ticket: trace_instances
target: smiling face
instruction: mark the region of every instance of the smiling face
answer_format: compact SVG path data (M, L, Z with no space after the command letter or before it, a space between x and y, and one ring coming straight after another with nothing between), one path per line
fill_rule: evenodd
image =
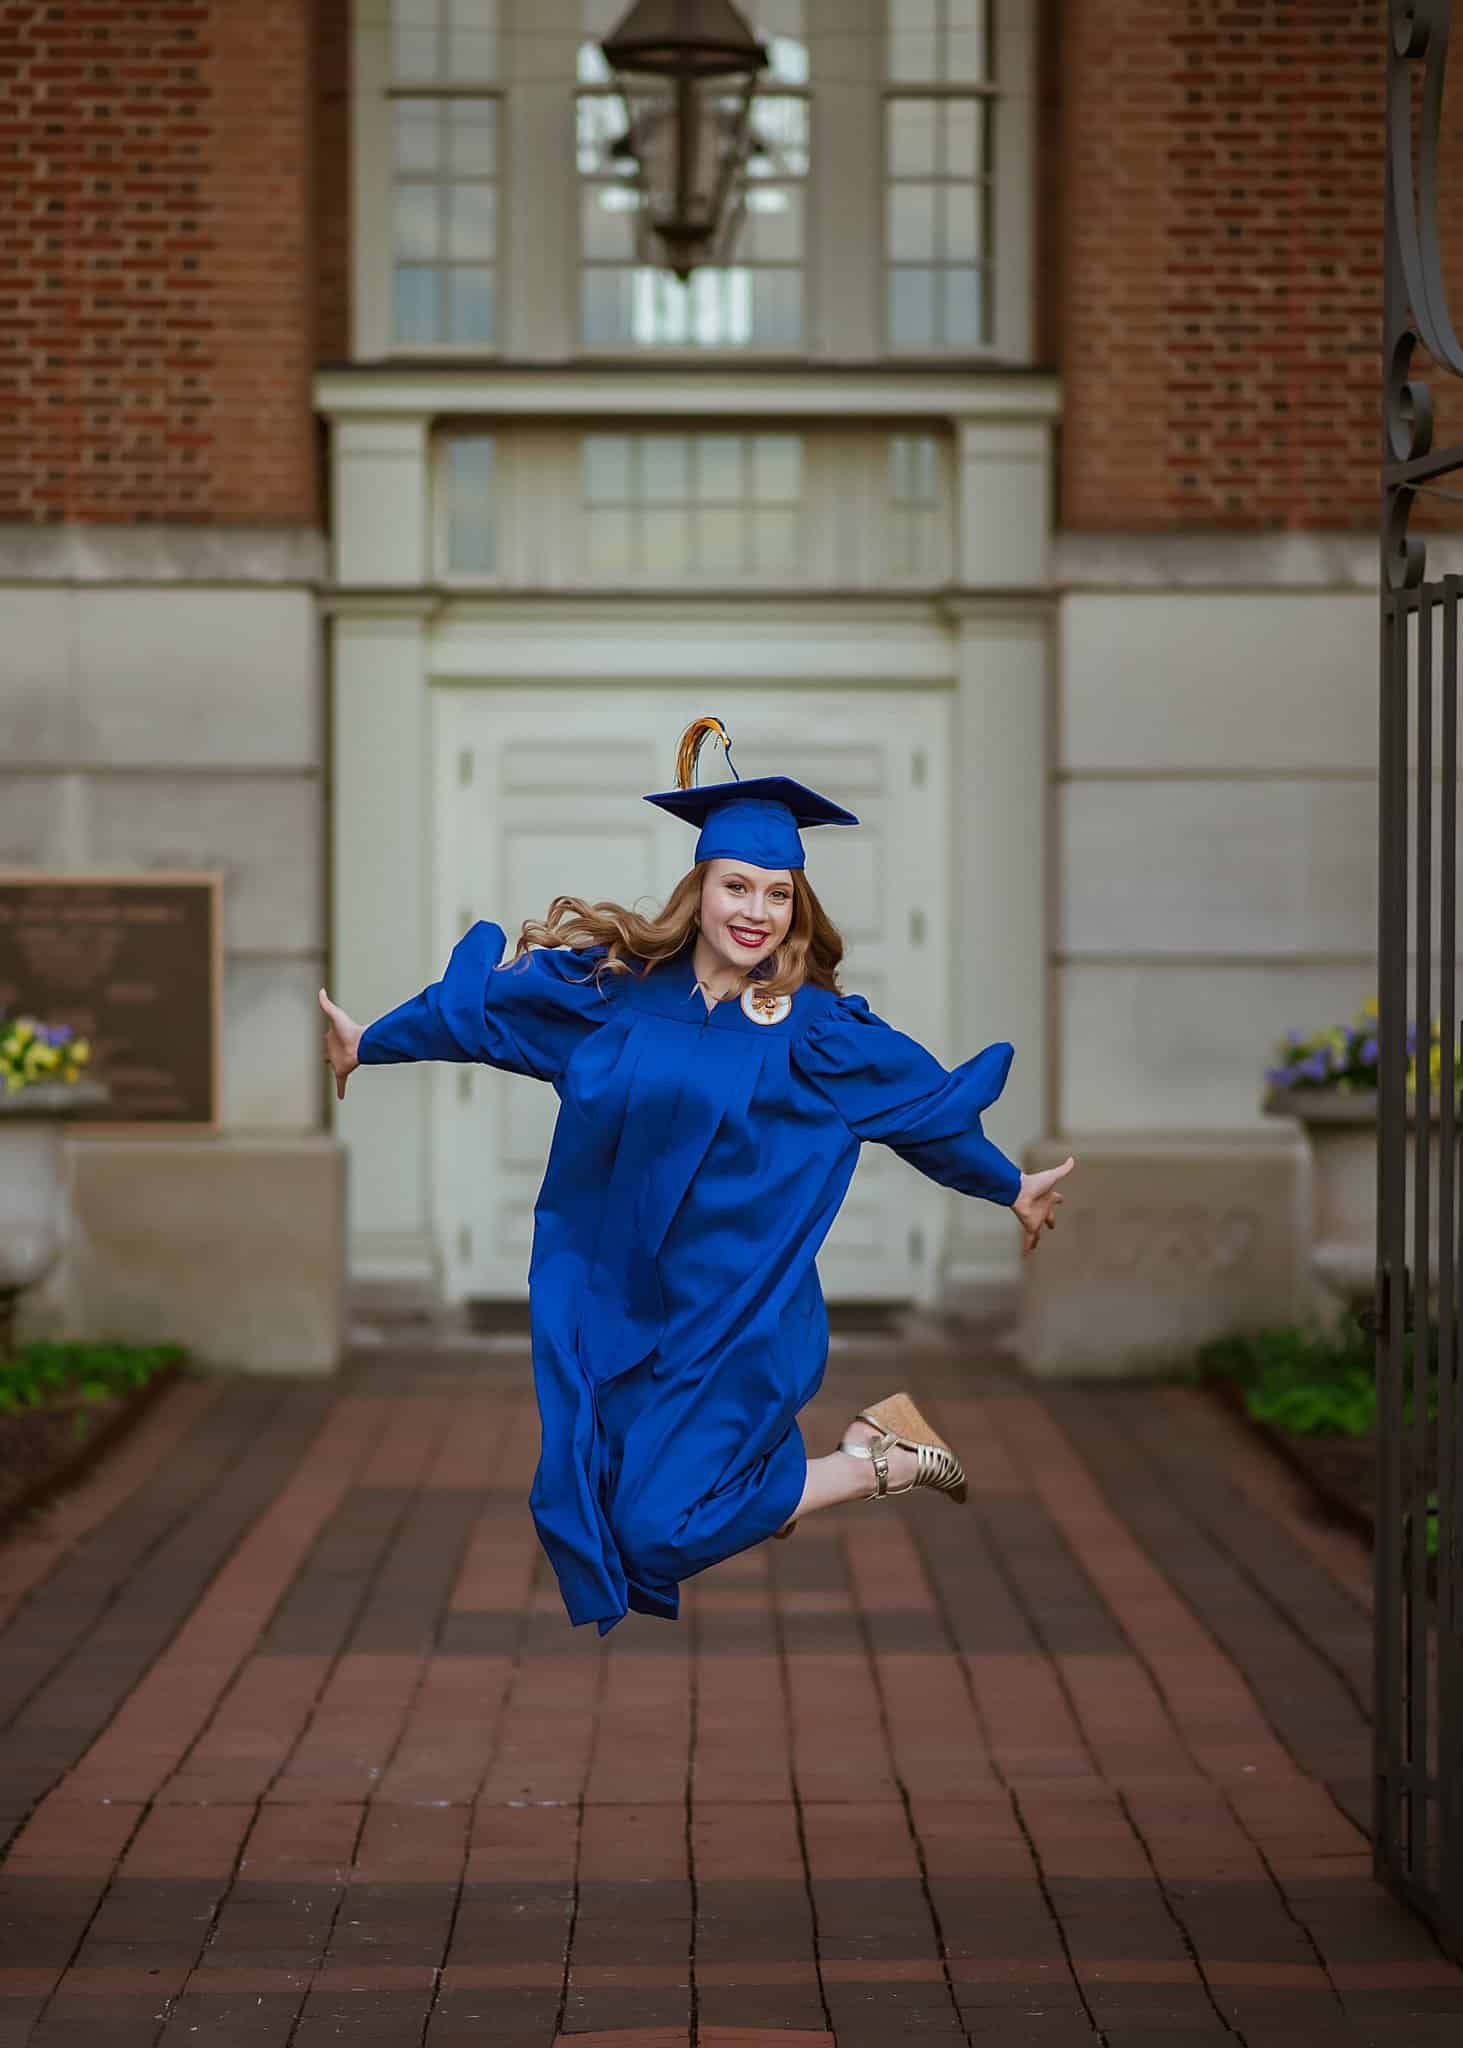
M767 869L728 859L709 861L703 881L700 908L701 939L718 960L742 975L769 957L783 941L791 924L794 906L793 877L788 869Z

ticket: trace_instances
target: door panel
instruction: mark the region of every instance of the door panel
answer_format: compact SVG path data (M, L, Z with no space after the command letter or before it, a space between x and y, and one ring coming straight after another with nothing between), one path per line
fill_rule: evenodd
M655 908L691 863L692 829L638 799L670 782L675 737L685 722L708 708L703 689L484 685L436 692L437 817L435 939L442 960L473 918L492 917L511 935L561 892ZM940 690L839 691L811 688L719 690L713 706L730 727L740 774L787 773L850 806L864 822L858 831L824 828L807 834L810 877L848 945L842 980L891 1021L945 1053L946 819L947 700ZM434 1072L433 1180L447 1296L515 1297L524 1292L532 1217L557 1105L551 1089L483 1069ZM937 1261L943 1197L880 1147L868 1147L819 1265L830 1299L896 1299L927 1297ZM724 779L719 749L704 755L708 780Z

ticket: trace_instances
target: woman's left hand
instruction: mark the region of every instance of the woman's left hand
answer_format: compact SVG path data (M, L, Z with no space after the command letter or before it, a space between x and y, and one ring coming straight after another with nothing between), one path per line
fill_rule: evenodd
M1037 1173L1023 1173L1020 1190L1012 1209L1023 1230L1023 1256L1036 1249L1043 1229L1054 1230L1056 1226L1055 1209L1065 1200L1055 1185L1074 1169L1075 1161L1070 1155L1063 1164Z
M320 988L318 995L319 1006L327 1021L324 1058L333 1070L338 1100L344 1098L348 1078L359 1064L357 1051L363 1028L329 998L325 988Z

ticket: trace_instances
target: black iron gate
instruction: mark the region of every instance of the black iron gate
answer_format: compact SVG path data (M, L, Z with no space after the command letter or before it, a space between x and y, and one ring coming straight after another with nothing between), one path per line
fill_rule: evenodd
M1432 402L1413 357L1426 352L1429 375L1463 377L1463 352L1447 310L1439 236L1439 146L1451 0L1389 0L1380 720L1380 1112L1377 1299L1378 1475L1376 1582L1375 1856L1379 1875L1424 1911L1453 1951L1463 1954L1463 1564L1459 1532L1460 1420L1458 1372L1463 1201L1459 1187L1457 913L1459 575L1429 578L1426 543L1408 527L1418 492L1458 497L1446 480L1463 468L1463 444L1434 450Z

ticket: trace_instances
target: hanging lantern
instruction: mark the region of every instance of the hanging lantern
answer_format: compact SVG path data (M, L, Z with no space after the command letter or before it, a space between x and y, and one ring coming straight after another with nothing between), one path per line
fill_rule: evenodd
M625 105L628 127L618 151L634 159L638 190L637 241L640 257L685 281L697 266L725 261L741 214L737 188L751 145L749 116L759 74L768 68L769 56L730 0L636 0L620 26L600 45Z

